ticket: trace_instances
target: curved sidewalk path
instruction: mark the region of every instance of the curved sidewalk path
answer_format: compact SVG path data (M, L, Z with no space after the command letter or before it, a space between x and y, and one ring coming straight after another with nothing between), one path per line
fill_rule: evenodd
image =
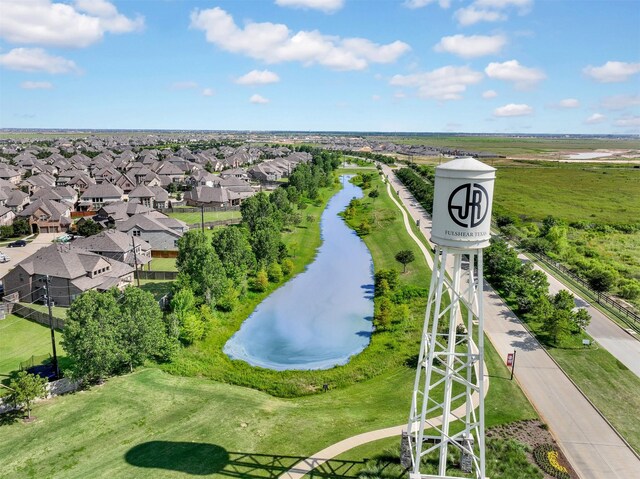
M280 476L279 479L300 479L308 473L326 462L355 447L377 440L396 436L400 436L407 424L403 424L359 434L342 440L316 453L310 457L296 464L288 471ZM402 213L405 227L408 233L421 249L429 267L433 270L433 261L428 250L414 233L407 212L396 200L390 190L390 185L387 181L387 190L391 199ZM450 412L450 421L456 421L460 417L464 416L467 406L464 404ZM440 426L442 422L441 416L428 420L432 426ZM478 393L474 393L471 398L475 409L478 404ZM485 376L484 391L485 397L489 387L489 377Z
M517 351L515 377L521 388L541 417L549 426L560 447L581 479L626 479L638 477L640 469L640 458L625 442L561 369L492 288L485 281L484 290L484 319L485 333L504 360L509 352ZM414 219L420 219L421 228L431 229L431 219L393 174L388 167L383 166L383 171L387 174L394 189L400 192L403 202Z

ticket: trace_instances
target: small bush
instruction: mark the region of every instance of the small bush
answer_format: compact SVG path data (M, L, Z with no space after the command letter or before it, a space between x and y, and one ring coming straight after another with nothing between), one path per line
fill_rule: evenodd
M251 287L254 291L259 292L263 292L267 289L269 281L267 273L265 270L262 269L257 272L255 277L252 282Z
M278 283L282 281L283 277L283 272L281 267L279 263L274 262L269 265L267 271L268 281L274 283Z

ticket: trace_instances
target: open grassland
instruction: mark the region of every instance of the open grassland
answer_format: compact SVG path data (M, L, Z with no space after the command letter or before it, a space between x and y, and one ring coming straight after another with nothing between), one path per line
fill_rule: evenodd
M534 137L525 138L494 136L463 136L432 135L423 137L381 137L381 141L387 141L399 144L422 145L453 149L460 149L474 151L492 152L502 156L515 157L525 155L546 154L561 151L580 152L591 151L599 149L613 149L617 150L640 149L640 140L634 139L607 139L585 138L556 138Z
M34 356L39 360L52 353L50 330L48 327L29 320L12 315L8 315L5 319L0 320L0 380L3 384L8 385L11 375L19 370L21 362L27 361ZM64 355L64 351L60 343L62 336L58 330L56 336L56 347L59 357ZM0 387L0 396L5 395L8 390Z
M204 212L204 222L210 222L234 219L240 219L241 215L240 211L220 211ZM187 224L200 224L202 220L202 216L200 212L181 212L177 209L174 209L172 213L167 213L168 216L185 222Z
M520 167L518 168L499 168L496 175L494 198L494 214L511 214L520 216L524 219L540 220L550 215L568 222L582 221L609 224L638 223L640 219L640 168L563 167L555 168L533 167Z

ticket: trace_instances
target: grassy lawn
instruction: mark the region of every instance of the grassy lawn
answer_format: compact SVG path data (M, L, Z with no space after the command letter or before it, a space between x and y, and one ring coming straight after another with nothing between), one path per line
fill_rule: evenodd
M212 212L204 212L204 221L209 222L241 218L240 211L216 211ZM200 212L177 212L175 209L173 213L168 213L168 216L183 221L188 224L200 224L202 218Z
M64 307L56 306L52 306L52 316L65 320L68 308ZM21 303L30 308L39 311L43 313L48 314L48 306L46 305L34 303Z
M104 386L36 404L33 414L39 419L31 424L18 423L2 426L3 440L0 444L0 456L6 458L0 473L1 478L51 477L62 478L90 477L100 471L108 471L111 477L161 478L194 475L210 477L276 477L301 459L339 440L361 432L401 424L407 420L414 370L403 366L349 387L298 399L278 399L258 391L196 378L177 377L154 369L146 369L130 375L111 379ZM505 421L535 417L535 413L513 381L507 380L508 372L492 349L487 347L487 359L492 372L491 387L487 403L487 424L491 425ZM383 451L385 445L398 446L399 437L356 449L346 457L355 472L362 466L363 458ZM338 469L345 466L339 461L332 461ZM339 473L328 477L346 477Z
M171 291L173 281L161 280L140 280L140 286L142 290L150 292L154 295L155 299L158 300L163 296Z
M176 266L176 258L153 258L149 264L149 269L152 271L177 271Z
M640 378L612 356L609 352L603 349L549 349L551 354L561 366L566 373L573 379L587 396L631 445L640 454L640 422L637 415L640 410Z
M50 329L46 326L9 314L4 320L0 320L0 381L4 384L8 384L11 373L19 370L20 362L29 360L32 356L43 357L52 353ZM58 355L63 357L64 353L60 343L62 336L60 332L56 331L56 346ZM0 397L8 391L4 388L0 388Z

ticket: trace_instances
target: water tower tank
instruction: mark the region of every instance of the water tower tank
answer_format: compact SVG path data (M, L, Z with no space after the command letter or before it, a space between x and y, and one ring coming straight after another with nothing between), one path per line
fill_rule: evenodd
M458 158L436 167L431 240L438 245L468 249L483 248L489 245L490 235L492 201L495 176L495 169L473 158Z

